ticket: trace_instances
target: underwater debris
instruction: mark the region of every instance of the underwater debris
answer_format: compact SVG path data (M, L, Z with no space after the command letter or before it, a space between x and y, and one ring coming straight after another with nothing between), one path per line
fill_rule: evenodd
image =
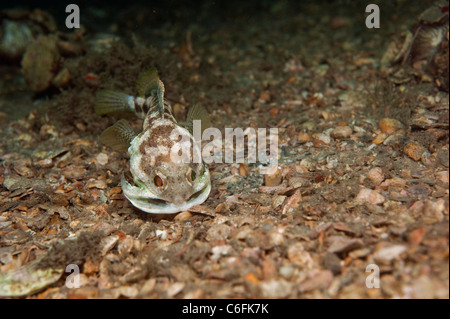
M411 63L414 64L420 61L430 61L431 57L438 52L440 46L446 37L448 38L449 24L448 26L449 19L448 2L444 1L438 1L438 2L426 10L420 15L418 24L414 26L413 30L414 38L411 44L411 50L410 55L404 57L404 61L411 59Z
M70 55L76 54L74 52L68 53L67 49L61 49L61 44L66 42L62 41L55 35L40 35L32 43L28 45L21 61L22 71L25 81L29 88L35 92L42 92L52 87L62 88L68 85L71 80L71 75L67 67L62 67L62 54L64 53ZM82 52L80 48L78 49L74 49L78 55Z
M57 31L56 23L54 19L48 12L38 9L31 11L16 9L18 10L5 10L0 12L0 57L5 59L6 61L21 62L22 72L26 83L33 92L42 92L52 87L61 88L67 86L71 80L71 75L68 69L62 66L61 56L76 56L80 55L84 52L83 43L83 33L85 32L83 28L78 29L71 34L67 34Z
M35 260L19 268L0 273L0 297L20 297L29 295L39 291L58 280L63 275L63 269L52 269L54 268L42 269L39 266L40 260Z
M41 92L49 88L56 74L60 57L55 37L47 36L39 36L33 43L28 46L26 51L22 60L22 69L26 83L34 92Z
M401 42L397 39L390 43L386 51L381 60L381 70L395 77L400 71L396 68L391 68L396 65L410 65L414 70L418 72L422 79L427 80L426 74L430 74L433 77L436 84L441 90L449 92L449 53L448 49L449 35L449 19L448 2L444 1L438 1L420 15L417 22L412 28L401 35L404 38Z
M282 20L253 11L258 19L242 21L249 27L237 32L235 24L217 22L217 31L212 35L208 24L199 23L205 11L196 10L198 19L185 20L181 14L176 23L163 23L153 29L143 10L129 9L127 28L114 18L110 31L119 34L137 33L142 49L115 43L112 49L94 53L90 47L85 56L66 58L60 68L67 67L72 77L70 85L59 94L38 94L24 100L20 94L4 96L0 104L3 112L10 115L4 105L11 103L16 108L46 103L46 110L34 110L29 117L0 126L0 246L0 274L20 267L48 253L40 268L62 269L72 262L80 267L80 288L69 289L68 272L39 292L22 296L31 299L70 298L313 298L448 298L448 165L448 93L437 90L433 83L417 83L409 72L419 73L406 63L402 69L410 81L395 85L380 74L373 63L360 62L382 54L384 41L403 24L426 8L427 4L411 5L403 1L383 2L385 24L374 37L351 33L354 28L344 28L328 31L334 12L353 21L355 11L327 2L332 10L326 10L314 2ZM98 136L115 119L93 113L94 94L104 88L120 89L133 95L137 74L148 64L157 65L176 119L185 119L191 101L196 100L209 107L218 130L228 127L277 127L281 150L273 187L259 172L259 164L208 163L213 185L207 202L175 215L154 215L141 212L126 199L119 184L121 172L128 171L128 155L111 151L98 142ZM194 30L192 38L200 66L198 70L190 67L179 49L186 29ZM368 289L364 283L367 276L366 265L380 260L381 289ZM94 39L97 26L106 27L103 21L90 24L89 12L85 10L83 22L89 23L89 39ZM83 242L66 240L97 229L103 233ZM302 61L301 70L283 72L283 65L290 60ZM113 17L113 7L97 9ZM58 249L48 249L49 244L65 241ZM190 81L192 71L199 74L199 82ZM134 130L141 129L141 118L131 125ZM54 106L66 108L65 114L59 114ZM136 21L145 22L145 28L136 28ZM398 254L398 245L407 249ZM394 121L379 125L386 118Z
M399 121L395 119L391 118L382 118L379 122L378 124L380 129L383 133L391 134L399 130L404 128L404 125Z
M54 19L48 12L38 9L30 12L25 10L15 9L17 10L4 10L0 12L0 56L6 59L14 61L20 60L28 45L32 43L39 35L56 31L56 24Z

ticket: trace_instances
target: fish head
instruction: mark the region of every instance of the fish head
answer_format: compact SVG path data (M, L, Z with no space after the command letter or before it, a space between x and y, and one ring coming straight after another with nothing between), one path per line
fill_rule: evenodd
M179 212L200 204L206 200L211 190L210 175L208 168L201 160L201 149L188 131L169 120L159 119L153 123L133 140L128 150L130 157L130 171L134 182L130 182L122 175L122 187L124 194L133 205L143 211L155 214L169 214Z

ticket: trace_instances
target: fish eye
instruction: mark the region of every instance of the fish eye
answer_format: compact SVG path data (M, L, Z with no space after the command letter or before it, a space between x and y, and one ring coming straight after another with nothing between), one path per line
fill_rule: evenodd
M163 188L164 184L164 182L162 178L158 175L155 175L154 179L153 180L154 185L159 189Z
M191 168L189 168L186 175L188 180L190 184L193 184L195 181L197 177L197 175L195 171Z

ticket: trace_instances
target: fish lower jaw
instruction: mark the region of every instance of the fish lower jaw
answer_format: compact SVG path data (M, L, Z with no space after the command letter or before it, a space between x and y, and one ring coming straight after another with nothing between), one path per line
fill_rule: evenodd
M208 197L211 190L211 186L212 185L208 184L199 196L195 198L178 205L165 201L152 198L138 197L140 198L134 198L131 196L127 196L126 190L124 193L125 197L131 202L133 206L144 212L154 214L172 214L187 210L192 207L198 205L202 204Z

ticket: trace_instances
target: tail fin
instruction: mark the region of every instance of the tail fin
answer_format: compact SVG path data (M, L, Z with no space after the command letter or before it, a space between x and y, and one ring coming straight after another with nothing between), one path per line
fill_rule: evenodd
M95 112L100 115L112 113L134 112L134 98L131 96L124 93L110 90L105 90L98 93L96 98L95 107Z

